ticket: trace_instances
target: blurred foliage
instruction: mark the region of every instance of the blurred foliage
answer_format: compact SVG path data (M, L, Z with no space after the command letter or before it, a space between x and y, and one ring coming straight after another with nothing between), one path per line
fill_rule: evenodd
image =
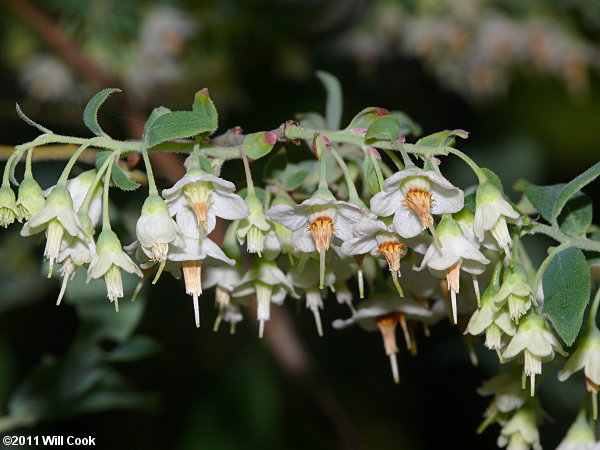
M365 106L376 104L406 111L426 130L461 127L473 133L464 148L472 156L501 175L508 195L512 184L522 177L541 184L566 181L598 159L600 100L598 96L598 39L600 35L600 4L594 0L562 0L553 2L459 1L259 0L196 1L39 0L33 4L54 18L63 30L99 67L123 81L126 94L146 113L161 103L174 110L188 105L191 93L208 86L222 118L221 131L238 124L251 131L274 128L300 111L321 110L322 91L313 77L315 67L335 72L345 86L344 120ZM189 321L190 306L180 285L163 279L158 290L124 306L118 315L109 307L100 281L84 286L82 272L69 286L65 307L54 307L57 282L41 278L35 240L16 239L5 231L0 238L3 269L0 273L0 366L0 428L18 434L88 432L101 438L103 447L188 448L329 448L336 445L322 415L294 384L284 378L250 325L243 323L235 337L204 328L197 332ZM492 448L495 434L474 435L485 402L472 391L486 374L497 370L477 343L481 369L467 371L468 355L455 330L438 326L418 357L400 356L402 383L397 389L387 381L387 360L381 356L379 337L354 330L336 334L327 326L325 340L315 338L311 316L296 317L300 333L353 421L365 448ZM12 107L18 100L34 119L71 135L81 131L80 107L96 88L60 57L23 18L11 12L2 16L1 120L0 144L16 144L32 138L33 132L19 121ZM549 448L563 436L583 397L577 377L561 384L551 372L540 385L543 402L558 424L543 428ZM105 129L125 135L126 114L108 104ZM463 184L474 181L457 165L448 165L448 178ZM55 168L51 163L37 166L40 182L48 186ZM124 227L142 202L121 204ZM330 302L324 322L342 315L342 309ZM208 291L202 310L205 315L213 293ZM306 112L303 121L317 117Z

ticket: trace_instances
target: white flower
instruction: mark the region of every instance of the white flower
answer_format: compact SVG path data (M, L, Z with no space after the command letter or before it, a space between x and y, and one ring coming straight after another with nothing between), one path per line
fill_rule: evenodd
M526 313L530 308L532 303L531 299L533 295L527 279L527 275L522 265L518 263L514 263L512 267L507 267L504 271L502 286L496 296L495 302L499 304L507 303L510 317L518 323L518 319Z
M123 250L119 238L112 230L105 228L101 232L98 238L96 246L96 252L89 266L87 280L104 278L107 289L107 296L111 302L115 302L115 308L118 312L118 299L123 297L123 288L121 274L121 269L141 277L143 276L139 268Z
M555 351L564 356L568 355L563 350L559 342L552 332L548 329L544 318L531 311L521 319L517 331L502 354L503 358L510 359L522 354L524 358L524 374L531 377L531 394L533 397L535 390L535 375L542 373L542 362L548 362L554 358Z
M267 220L262 203L255 194L249 193L246 197L245 201L249 209L249 216L240 220L236 232L237 239L240 244L246 243L248 253L257 253L260 257L265 248L265 241L267 234L271 229L273 225Z
M527 398L520 384L520 377L513 372L504 372L493 377L483 382L480 388L477 389L477 393L482 396L487 396L494 395L493 401L498 411L502 413L507 413L519 408L524 404Z
M62 102L67 99L75 97L77 90L75 82L68 68L57 58L50 56L37 54L31 57L23 67L19 76L21 83L29 95L39 101L58 102Z
M7 227L20 217L19 210L17 207L16 199L14 191L11 189L9 185L3 185L0 189L0 226Z
M267 212L267 216L273 221L281 224L292 230L292 242L294 247L305 253L317 251L320 255L320 270L321 274L320 283L320 288L324 288L325 255L331 244L332 237L337 237L344 241L352 237L352 224L364 217L359 207L344 201L337 201L333 196L326 198L318 194L295 206L284 204L279 204L272 207Z
M460 288L460 269L474 275L479 275L485 271L485 265L490 262L478 249L474 243L465 237L456 221L450 215L445 215L437 226L437 234L441 243L441 248L433 241L426 253L418 270L422 270L426 266L440 278L445 275L451 296L454 323L457 323L456 294Z
M244 297L255 294L257 302L257 319L259 322L259 337L263 337L264 327L264 323L270 319L270 303L282 304L288 292L295 296L297 296L289 279L277 266L275 262L261 259L254 261L250 269L243 277L233 293L233 297Z
M459 225L465 236L478 245L490 250L499 251L499 246L489 231L485 232L483 240L480 243L475 235L473 227L474 215L466 206L460 211L452 215Z
M214 229L216 222L216 216L229 220L243 219L249 215L248 207L242 198L235 193L235 185L227 180L199 171L188 171L185 176L176 182L174 186L162 192L171 215L188 214L195 218L200 235L206 235Z
M161 7L154 10L144 18L140 31L140 41L142 45L142 52L154 55L159 58L169 57L179 54L185 41L193 36L197 28L197 24L187 15L183 11L170 7Z
M396 232L407 239L419 234L426 228L432 229L433 223L433 214L453 213L462 210L464 203L464 196L462 191L453 185L443 176L432 171L426 171L418 169L411 169L397 172L385 180L383 189L372 198L370 204L373 213L385 217L394 214L393 225Z
M516 326L510 317L508 310L505 306L500 306L495 303L495 297L498 292L498 288L490 284L484 293L481 298L481 307L474 312L469 321L465 334L478 335L485 331L486 335L485 346L490 349L501 349L503 345L502 335L514 336L516 330Z
M202 278L202 284L203 288L208 289L215 286L215 304L218 309L218 313L212 330L217 331L221 322L230 310L229 308L232 304L231 300L232 292L239 283L241 279L240 269L236 266L212 266L208 265L203 271ZM231 326L236 326L233 322Z
M20 220L29 220L32 215L40 211L43 207L45 203L45 198L39 185L32 177L26 176L19 187L18 194L18 198L16 204L18 211ZM0 205L2 202L0 199Z
M566 435L559 445L556 450L594 450L596 442L594 425L587 420L585 408L582 408L578 414L576 419L568 430Z
M144 202L141 213L136 225L136 234L142 250L154 262L160 262L160 266L155 281L157 280L165 265L170 246L176 246L183 247L185 243L176 223L169 214L168 208L162 198L155 194L151 194Z
M490 231L500 247L508 256L510 246L512 241L507 228L506 218L516 219L520 216L503 197L502 193L495 185L488 181L480 184L476 192L476 209L473 224L474 233L480 242L484 240L484 236L485 231Z
M38 212L31 217L29 221L25 223L21 231L21 236L31 236L46 230L46 244L44 255L49 261L49 276L51 276L53 265L59 255L62 239L67 236L78 237L83 240L89 239L85 232L79 219L74 210L71 196L66 186L60 185L55 187L46 200L44 207Z
M537 420L535 412L529 406L525 405L519 409L503 427L497 443L499 447L503 447L507 446L507 450L526 450L531 447L535 450L542 450L540 443L540 439L539 432L537 428Z
M182 246L172 245L170 248L167 257L169 261L175 261L181 264L187 294L192 296L193 300L196 326L200 327L199 305L198 298L202 293L202 288L201 271L203 260L209 257L226 263L230 265L234 265L235 261L227 257L220 247L207 237L200 242L198 239L185 236Z

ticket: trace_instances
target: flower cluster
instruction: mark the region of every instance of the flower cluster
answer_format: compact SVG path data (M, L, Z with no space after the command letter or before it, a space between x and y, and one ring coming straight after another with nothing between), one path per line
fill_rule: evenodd
M396 384L400 379L396 333L399 324L408 353L416 356L421 333L428 337L432 326L446 319L463 333L474 365L478 361L471 346L475 335L485 335L485 346L495 351L500 362L510 369L482 386L480 394L494 396L482 428L496 422L503 426L497 443L510 448L539 448L538 424L542 415L534 397L536 377L557 354L566 356L538 296L538 283L554 252L536 274L519 239L532 221L505 197L500 182L491 171L478 167L468 156L452 147L455 136L468 137L462 130L440 132L406 145L397 116L378 108L367 108L344 130L332 132L311 130L289 121L278 133L264 132L243 136L238 128L211 140L201 134L192 142L178 142L189 149L185 175L171 187L158 191L149 160L149 149L165 140L152 141L152 125L173 113L157 110L142 143L126 143L103 136L78 142L81 146L68 162L56 185L44 192L33 178L30 159L38 141L18 147L6 166L0 193L0 219L2 226L24 220L21 236L44 234L49 278L58 263L63 280L57 303L61 302L69 281L79 267L87 268L87 279L104 279L108 298L117 310L124 295L122 270L141 277L132 301L148 277L155 285L165 270L179 280L182 273L185 292L192 297L196 327L200 327L200 296L213 287L217 313L214 330L225 320L233 333L247 306L254 303L260 338L266 332L272 306L299 299L313 315L319 336L326 334L321 315L331 297L348 306L349 317L332 322L337 330L357 323L367 331L380 331ZM118 163L122 152L140 151L148 173L148 191L133 233L136 239L126 247L111 226L109 197L111 184L130 190L138 187ZM559 374L561 381L583 368L589 390L593 395L593 417L597 416L596 396L600 382L600 335L595 320L600 298L597 294L582 341ZM316 160L266 166L264 188L255 186L249 161L271 152L278 140L296 142L311 138ZM470 166L479 182L469 195L442 175L443 162L434 155L456 154ZM79 153L92 146L110 151L99 153L96 168L69 179ZM222 177L225 161L242 159L247 183L243 189ZM216 113L205 89L197 94L194 107L215 124ZM25 175L16 198L11 186L14 166L27 150ZM365 169L361 179L352 169L358 157ZM44 143L65 139L45 130ZM216 228L225 236L217 242L211 239ZM529 392L525 391L527 376L530 380ZM385 151L387 162L377 149Z

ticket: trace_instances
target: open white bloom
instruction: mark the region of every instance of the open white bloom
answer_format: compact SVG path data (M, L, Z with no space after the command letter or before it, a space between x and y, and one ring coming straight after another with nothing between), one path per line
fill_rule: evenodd
M285 298L288 293L297 297L290 280L277 266L275 262L262 259L258 260L255 259L250 269L243 277L233 293L233 297L244 297L255 294L257 302L257 319L259 322L259 337L263 336L265 322L270 320L270 303L282 304Z
M231 182L199 170L187 171L185 176L176 182L174 186L162 192L171 215L175 216L182 213L192 214L195 219L200 235L204 236L214 229L217 217L229 220L243 219L249 215L248 207L242 198L235 193L235 185Z
M249 193L245 200L249 209L249 216L242 219L239 223L236 232L237 239L240 244L246 243L246 248L249 253L257 253L260 257L265 248L265 242L268 232L272 229L273 225L267 218L265 214L263 205L255 193Z
M498 414L508 413L517 409L524 405L527 399L527 395L520 385L520 378L515 371L501 373L483 382L480 388L477 389L477 393L482 396L493 396L493 399L485 414L487 418L480 430L495 420Z
M544 318L531 311L522 318L518 326L517 331L502 354L503 358L511 359L523 354L524 362L524 374L531 377L531 394L533 397L535 390L535 376L542 373L542 362L548 362L554 358L555 351L564 356L568 354L564 352L559 341L548 328Z
M349 319L344 320L340 319L335 320L332 325L336 329L342 329L358 323L366 331L379 330L382 336L386 353L389 357L394 381L399 383L399 375L396 355L398 350L395 332L397 325L400 324L403 332L407 347L411 351L416 348L407 323L409 320L432 324L440 320L445 314L444 307L441 302L436 302L431 309L425 307L417 301L406 299L401 299L396 296L380 295L361 303Z
M118 299L123 297L123 289L121 273L121 269L141 277L143 276L139 268L123 250L119 238L111 229L104 228L99 235L96 246L96 252L89 266L87 280L104 278L107 289L107 297L115 304L115 308L118 312Z
M26 176L19 186L18 197L16 204L18 211L20 220L29 220L32 215L40 211L43 207L45 203L45 198L42 192L40 185L31 177ZM2 203L0 199L0 204Z
M162 198L155 194L151 194L144 202L141 213L136 225L136 235L140 244L141 248L153 262L160 262L160 266L156 278L157 280L165 265L170 246L177 246L182 247L186 245L176 223L169 214L168 208Z
M202 293L202 285L201 272L203 260L209 257L226 263L230 265L234 265L235 261L227 257L220 247L211 240L206 237L200 242L195 238L190 238L186 236L184 240L184 244L179 247L175 245L171 246L168 253L168 260L178 262L181 264L187 294L192 296L193 300L196 326L200 327L199 305L198 298Z
M570 377L573 373L583 369L586 380L586 385L588 390L592 395L593 415L595 420L597 417L597 400L598 388L600 384L600 331L593 323L584 334L578 343L576 349L567 360L558 375L559 381L564 381Z
M555 450L594 450L596 442L595 435L595 429L594 424L589 421L586 417L586 411L583 407L578 414L576 419L568 430L566 436Z
M485 235L485 231L490 231L500 247L508 256L510 246L512 242L507 225L506 218L517 219L519 215L508 202L504 199L501 191L492 183L488 181L480 184L476 192L476 207L475 216L473 222L473 229L476 236L480 242L484 240Z
M364 216L359 207L348 202L335 200L331 193L317 192L314 196L295 206L284 204L273 205L267 212L267 216L273 221L281 224L292 230L292 242L295 248L306 253L317 251L320 255L320 288L324 288L325 254L329 248L333 237L337 237L344 241L352 237L352 226L356 221L361 220Z
M511 418L503 427L497 443L499 447L507 447L508 450L525 450L532 448L535 450L542 450L539 433L537 426L537 418L533 409L526 405L515 412Z
M38 212L31 217L29 221L25 223L21 231L21 236L30 236L45 231L47 240L44 255L49 261L49 272L48 276L51 276L54 263L58 258L63 237L78 237L83 240L89 239L73 207L71 196L66 186L60 185L54 188L46 200L44 207Z
M503 278L503 282L501 287L495 298L496 303L500 304L507 303L510 317L518 323L519 318L525 314L531 307L533 294L530 287L527 279L527 275L522 265L518 263L514 263L512 267L505 268Z
M445 276L451 296L453 317L454 323L457 323L456 293L460 290L460 269L473 275L479 275L485 271L485 266L490 262L478 249L476 245L465 236L456 221L450 215L445 215L437 226L437 234L442 245L441 249L434 241L429 247L418 270L422 270L426 266L439 278Z
M203 288L208 289L215 286L215 305L218 309L218 313L212 330L217 331L224 317L230 309L229 308L232 304L232 293L241 280L240 268L236 266L212 266L208 265L203 271L202 278L202 284Z
M385 180L382 191L373 196L370 203L371 209L375 214L385 217L394 215L393 224L395 231L403 237L410 238L420 234L423 229L433 227L433 214L453 213L461 210L464 205L464 195L461 189L454 186L443 176L432 171L420 170L416 169L401 170Z
M516 329L516 325L511 319L508 309L503 305L496 304L495 298L499 290L491 283L481 297L481 307L474 312L469 321L465 334L478 335L485 331L486 335L485 346L490 349L500 350L503 346L503 335L514 336Z
M464 235L478 245L490 250L498 251L500 248L495 240L489 231L484 233L484 238L480 243L475 235L473 227L473 223L475 215L465 206L461 211L453 214L453 218L457 221Z
M19 210L17 207L16 197L14 192L9 185L5 185L0 188L0 226L7 227L20 217Z

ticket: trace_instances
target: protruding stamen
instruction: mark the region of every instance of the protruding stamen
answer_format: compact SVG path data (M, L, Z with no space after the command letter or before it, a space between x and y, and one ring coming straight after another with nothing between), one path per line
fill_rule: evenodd
M454 290L451 290L451 300L452 310L453 324L455 325L458 323L457 318L457 309L456 298L456 294Z
M47 240L44 255L49 261L49 265L48 278L51 278L53 271L54 262L58 257L60 250L60 246L64 233L64 229L61 223L55 218L49 221L47 232Z
M400 297L404 297L403 291L399 282L398 276L398 272L394 271L391 272L392 275L392 279L395 286Z
M410 208L419 218L423 229L433 226L433 218L431 214L431 207L433 202L435 202L430 192L420 189L410 189L406 194L406 198L402 201L402 205Z
M208 220L208 212L211 202L211 194L212 190L210 187L209 183L194 183L186 186L183 191L188 203L188 204L195 214L199 228L201 237L203 236L207 228Z
M481 307L480 294L480 292L478 280L476 275L474 274L472 274L473 285L478 307L479 308Z
M533 397L534 397L535 393L535 378L536 374L535 373L531 373L530 376L530 381L531 379L530 386L530 396Z
M362 255L355 255L354 258L358 266L357 274L358 278L359 296L360 300L364 298L364 276L362 266L365 254L360 254Z
M256 293L257 307L257 318L259 322L259 337L262 338L264 331L264 323L270 319L270 307L272 290L272 286L260 281L255 281L254 285Z
M58 298L56 304L58 306L60 305L65 292L69 279L69 277L67 274L63 275L63 280L61 286L61 287Z
M453 322L456 326L457 322L456 292L459 292L460 286L460 270L462 259L460 259L453 265L445 270L448 289L450 291L452 307L452 312Z
M114 301L115 308L116 312L119 312L119 305L118 298L115 298Z
M164 260L161 260L156 274L155 277L152 282L153 285L157 283L163 271L166 264L166 259L162 259Z
M56 305L59 306L65 293L68 283L73 276L73 274L76 269L76 267L70 257L67 257L63 263L63 265L61 269L61 273L63 277L63 279L60 290Z
M202 260L191 260L189 261L182 261L181 264L184 277L186 292L189 295L196 295L198 296L202 294L201 277Z
M319 216L311 222L307 230L312 234L316 248L319 253L323 253L329 249L333 232L336 231L333 226L334 223L332 218L328 216Z
M399 383L399 378L396 355L398 351L395 333L395 331L398 321L396 315L390 315L381 317L376 320L376 323L382 335L384 343L384 347L387 355L389 356L393 375L395 383Z
M390 271L395 272L400 272L400 265L401 259L405 254L405 250L406 245L397 241L396 239L392 241L388 241L382 242L379 246L376 251L377 254L383 254L387 261Z
M409 330L407 324L406 319L404 314L402 314L398 313L396 316L399 323L400 323L403 333L406 344L407 349L410 351L413 347L411 338Z
M194 294L193 295L193 302L195 319L195 323L197 328L201 327L200 326L200 317L199 306L198 295Z
M318 308L311 308L315 319L315 322L317 330L319 337L323 337L323 330L320 315Z
M224 308L219 306L219 310L213 326L213 331L216 332L217 332L220 326L224 313Z
M394 353L389 355L392 373L395 384L399 384L400 380L396 354Z
M264 332L264 328L265 320L263 319L262 318L259 322L259 338L263 338Z
M326 255L325 251L320 251L319 254L319 264L320 262L319 271L319 288L322 289L324 288L325 280L325 259Z

